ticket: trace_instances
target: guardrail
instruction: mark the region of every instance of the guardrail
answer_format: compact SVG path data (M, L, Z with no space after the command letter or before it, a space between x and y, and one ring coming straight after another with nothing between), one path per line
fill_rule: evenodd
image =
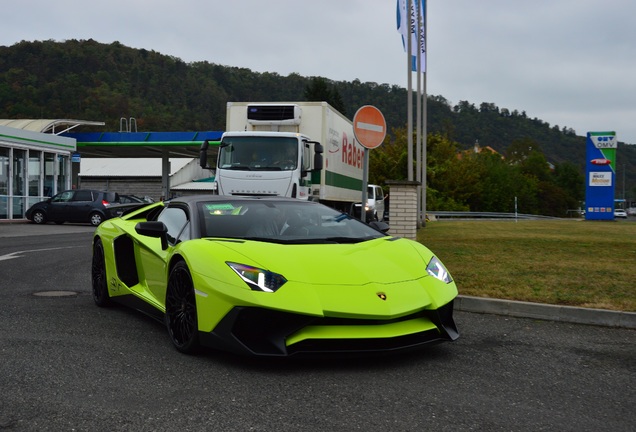
M566 220L569 218L563 218L547 216L527 214L496 212L476 212L454 211L435 211L426 213L429 220L446 220L451 219L474 220L538 220L542 219L555 220Z

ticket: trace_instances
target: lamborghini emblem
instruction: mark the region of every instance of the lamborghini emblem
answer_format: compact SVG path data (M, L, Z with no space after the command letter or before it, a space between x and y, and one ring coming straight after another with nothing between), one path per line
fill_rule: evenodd
M380 299L385 301L387 298L386 294L382 292L378 292L377 295Z

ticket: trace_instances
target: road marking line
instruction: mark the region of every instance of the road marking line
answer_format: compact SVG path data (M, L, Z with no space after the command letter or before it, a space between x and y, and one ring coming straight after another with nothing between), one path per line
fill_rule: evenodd
M3 255L0 255L0 261L8 260L21 257L24 255L17 255L19 254L23 254L35 252L46 251L65 249L81 247L79 246L70 246L68 247L64 247L48 248L29 250L22 251L18 251Z

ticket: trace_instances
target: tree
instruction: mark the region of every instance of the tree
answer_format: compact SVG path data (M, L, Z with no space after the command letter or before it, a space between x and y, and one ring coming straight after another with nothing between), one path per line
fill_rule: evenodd
M541 181L548 181L551 176L550 167L544 156L540 151L532 150L524 159L520 161L518 165L522 173L526 176L533 177Z
M567 210L570 208L577 208L569 206L569 197L565 191L551 181L541 181L539 184L539 191L538 195L539 199L539 205L537 213L543 215L550 216L563 217L567 215Z
M407 166L408 162L407 149L407 134L406 127L393 129L391 134L386 137L382 145L374 149L369 151L369 183L384 185L387 180L405 180L407 175Z
M470 166L471 177L467 186L471 191L466 199L471 211L504 212L514 212L515 197L520 205L518 210L525 213L536 213L537 205L538 182L535 178L524 176L518 166L509 164L497 154L486 152L477 153L469 152L462 157Z
M469 159L459 156L457 149L457 144L441 134L430 134L427 138L427 207L431 210L445 210L449 211L468 210L467 200L474 192L473 187L477 178Z
M307 85L304 92L304 96L307 101L325 101L328 103L341 113L346 116L346 108L339 92L335 86L330 86L327 80L321 77L314 77Z
M554 175L554 180L555 184L565 191L572 200L570 204L572 209L577 208L580 201L584 200L585 190L585 178L578 167L574 164L570 162L564 162L555 166Z
M540 147L536 141L530 138L526 137L522 138L513 140L511 144L507 147L505 155L506 160L510 163L513 164L520 162L527 158L533 151L540 151Z

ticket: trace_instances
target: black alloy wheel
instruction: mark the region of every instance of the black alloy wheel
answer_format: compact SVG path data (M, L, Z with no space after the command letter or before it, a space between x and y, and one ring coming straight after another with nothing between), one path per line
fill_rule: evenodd
M167 289L166 300L166 315L165 313L166 324L170 337L177 350L183 353L192 353L196 351L199 345L198 328L195 294L192 279L186 263L180 260L174 267L170 273Z
M96 239L93 248L92 264L91 268L92 290L93 299L96 305L102 307L107 307L112 305L112 301L109 296L108 291L106 275L105 258L103 245L101 239Z

